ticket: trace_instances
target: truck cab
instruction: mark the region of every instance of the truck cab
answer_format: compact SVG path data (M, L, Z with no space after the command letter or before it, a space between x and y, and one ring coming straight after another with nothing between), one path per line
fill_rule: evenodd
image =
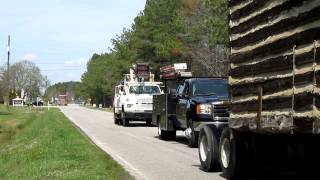
M188 79L180 83L177 90L176 120L176 127L182 130L185 130L185 134L189 141L189 146L196 147L198 143L198 136L199 132L203 125L208 124L215 124L217 128L222 130L226 126L227 126L229 114L228 105L228 95L227 80L222 78L191 78L193 79Z
M176 92L158 96L154 97L154 110L153 123L157 123L159 138L163 139L175 137L176 131L180 130L184 131L189 143L189 147L197 147L198 143L198 137L200 129L207 124L211 124L222 130L222 129L228 125L229 113L229 101L227 79L222 77L214 78L207 77L209 78L188 78L178 81Z
M208 121L217 122L227 122L229 117L228 108L228 99L227 80L222 78L193 78L184 81L179 84L177 91L177 99L176 114L177 120L181 123L182 127L187 128L188 126L188 122L186 122L186 119L192 119L196 129L199 129L198 125L202 124L197 123L204 120Z
M114 106L114 124L121 124L125 126L129 125L130 121L145 121L147 125L151 125L153 105L153 95L160 94L162 92L160 88L161 82L154 82L152 77L150 80L144 71L143 77L138 75L132 68L130 74L126 74L123 82L119 85L115 87ZM146 78L150 81L145 81Z

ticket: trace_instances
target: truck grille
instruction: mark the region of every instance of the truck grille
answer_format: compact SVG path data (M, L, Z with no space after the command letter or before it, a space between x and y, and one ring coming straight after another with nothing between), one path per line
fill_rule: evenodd
M213 117L229 117L229 109L228 105L213 105Z
M144 98L140 99L137 99L137 103L140 104L152 104L152 100L153 102L152 98Z
M138 110L152 111L153 109L153 108L152 104L138 104L137 107Z

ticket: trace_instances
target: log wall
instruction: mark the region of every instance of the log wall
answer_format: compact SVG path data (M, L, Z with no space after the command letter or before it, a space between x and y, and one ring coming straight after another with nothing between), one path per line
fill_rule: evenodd
M230 19L229 23L230 31L231 65L230 63L229 79L231 98L230 128L246 131L253 131L263 133L290 133L295 132L320 134L320 0L229 0L230 14Z

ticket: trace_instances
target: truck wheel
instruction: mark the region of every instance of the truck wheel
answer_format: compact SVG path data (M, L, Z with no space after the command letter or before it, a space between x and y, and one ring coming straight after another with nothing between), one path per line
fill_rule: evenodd
M121 111L121 115L122 125L126 127L129 126L129 121L125 116L125 112L123 111Z
M158 122L158 135L159 139L164 140L171 140L175 138L176 136L176 131L166 131L161 129L160 122Z
M147 126L152 126L152 120L147 120L146 123Z
M228 129L230 128L225 128L222 133L221 135L219 148L220 160L222 171L225 177L229 179L238 178L244 175L246 170L248 166L247 161L251 161L248 158L248 153L246 141L242 140L232 139L230 138L232 130Z
M118 116L115 112L115 108L113 108L113 113L114 111L113 115L114 119L114 124L116 124L116 125L120 124Z
M119 122L117 118L115 112L113 116L114 116L114 124L117 124L115 125L119 124Z
M220 169L219 154L218 134L218 130L214 127L205 126L200 130L199 137L199 146L198 151L199 153L199 157L201 164L202 169L207 172L215 171L219 171Z
M187 130L191 131L189 132L190 134L188 138L187 136L188 142L188 146L192 148L197 148L198 146L198 139L199 135L194 131L194 129L193 125L192 120L189 120L188 122L188 126L189 126Z

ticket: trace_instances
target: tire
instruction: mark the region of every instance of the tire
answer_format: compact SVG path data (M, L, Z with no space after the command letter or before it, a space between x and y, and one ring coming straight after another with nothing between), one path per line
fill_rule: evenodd
M114 115L114 124L117 125L119 124L119 122L116 116L118 116L114 113L113 117Z
M113 115L114 119L114 123L115 125L119 125L120 124L118 116L115 112L115 108L113 108L113 113L114 111Z
M129 126L129 120L126 118L125 113L124 111L121 111L121 117L122 125L126 127Z
M152 120L147 120L146 123L147 126L152 126Z
M221 135L219 149L220 158L220 162L223 174L226 178L231 179L241 178L246 174L248 167L249 156L248 153L248 145L245 140L237 140L236 137L233 139L230 138L232 132L229 128L225 128L222 133Z
M205 126L200 130L199 137L199 145L198 149L199 159L200 160L202 169L207 172L218 171L222 168L220 168L219 153L219 145L218 141L219 139L218 135L218 131L215 127Z
M171 140L175 138L176 136L176 131L166 131L161 129L160 122L156 123L158 124L158 138L162 140Z
M194 130L193 124L191 119L189 119L188 122L188 128L192 129L191 130L191 136L192 137L188 138L188 146L192 148L197 148L198 146L198 138L199 136Z

